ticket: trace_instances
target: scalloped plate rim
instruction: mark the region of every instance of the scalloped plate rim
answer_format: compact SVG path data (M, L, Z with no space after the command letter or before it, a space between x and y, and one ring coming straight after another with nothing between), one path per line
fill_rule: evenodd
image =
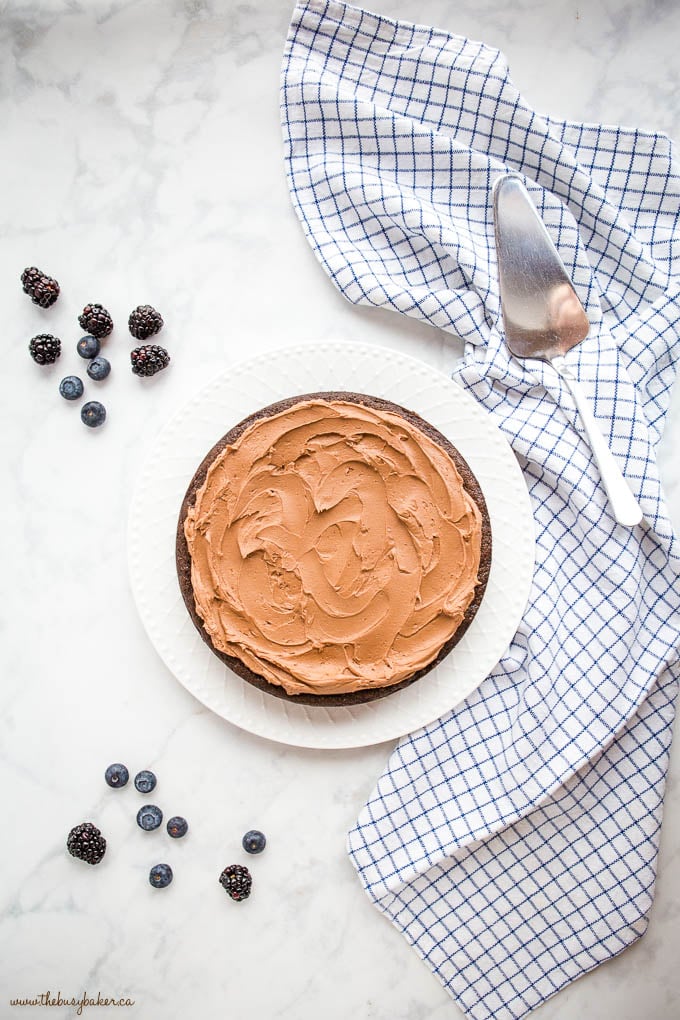
M439 718L471 694L499 661L514 635L528 601L534 567L534 522L524 477L509 444L484 408L452 379L419 359L383 346L355 341L326 340L315 343L305 342L267 351L235 363L203 385L176 411L152 441L136 481L128 520L128 566L134 601L150 641L175 678L206 707L233 724L258 736L289 745L331 750L367 746L396 739ZM378 701L349 709L303 706L263 694L230 671L209 649L188 619L174 571L176 517L189 480L211 444L208 432L217 440L246 415L235 410L233 420L209 402L222 392L231 393L237 406L247 379L250 412L286 396L333 389L372 393L411 408L442 431L459 448L482 485L491 515L493 542L491 576L480 610L464 638L435 670L410 687ZM326 357L340 359L348 377L362 370L362 362L382 358L379 387L371 374L372 389L338 383L337 375L325 383L317 381L331 371ZM508 500L507 485L513 489L513 522L505 520L501 512ZM151 598L152 579L162 576L161 597ZM467 667L475 674L461 687L453 683ZM498 580L513 577L513 592L498 589ZM289 385L288 372L293 369L294 378L307 380L297 390ZM462 424L472 420L475 434L463 434ZM149 516L152 506L163 522L159 537L158 518ZM426 400L433 390L438 391L439 401ZM186 429L185 418L194 421L194 431ZM270 378L262 380L257 374L264 369ZM400 369L409 369L408 377L400 375ZM423 384L414 390L415 377ZM205 673L201 679L197 659Z

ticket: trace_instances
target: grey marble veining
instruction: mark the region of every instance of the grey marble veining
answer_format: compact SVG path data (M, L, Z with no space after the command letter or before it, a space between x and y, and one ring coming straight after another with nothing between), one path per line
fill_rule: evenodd
M190 393L242 357L301 340L340 338L387 344L447 372L458 352L456 341L424 325L344 303L320 270L294 217L283 172L278 102L280 59L293 3L192 0L0 1L0 274L4 320L0 446L5 484L2 566L0 753L4 799L0 905L0 1016L40 1017L44 1009L10 1009L8 999L50 991L64 995L129 995L137 1005L114 1013L146 1020L259 1016L269 1020L437 1020L461 1015L440 986L392 927L369 905L344 854L345 834L386 761L390 745L348 752L313 752L273 745L223 723L190 697L157 659L136 615L127 579L126 518L134 481L152 438ZM677 47L680 5L659 0L512 0L372 0L371 9L476 37L505 50L516 83L536 110L571 118L632 124L679 134ZM680 972L676 964L680 806L677 749L668 786L656 900L648 933L639 944L563 992L535 1013L536 1020L673 1020L680 1015ZM108 381L87 388L106 403L110 417L102 432L88 432L56 390L60 377L85 368L74 353L78 313L86 301L102 301L118 325L105 350L114 368ZM103 783L104 767L115 760L158 772L155 800L169 814L186 814L192 830L184 842L138 831L133 818L143 799L130 787L113 793ZM155 304L167 319L162 339L174 355L172 369L145 385L128 373L127 313L141 301ZM258 888L248 904L231 904L216 883L221 867L241 858L240 836L253 825L267 831L270 846L252 865ZM63 850L67 829L87 817L99 822L111 851L96 870L72 861ZM662 473L675 519L680 526L680 400L677 391L662 451ZM55 274L63 287L57 306L41 312L20 292L19 273L33 263ZM28 337L45 330L62 336L65 352L55 369L39 370L25 354ZM172 864L177 878L164 894L149 888L148 868L161 859ZM58 1020L74 1013L52 1007L47 1014Z

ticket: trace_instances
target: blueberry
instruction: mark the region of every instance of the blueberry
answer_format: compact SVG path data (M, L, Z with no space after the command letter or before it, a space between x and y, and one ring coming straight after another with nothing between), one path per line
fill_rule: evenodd
M63 398L70 401L75 400L82 396L84 389L82 380L78 376L71 375L63 378L60 383L59 387L59 391Z
M89 401L81 408L81 419L84 424L92 429L102 425L106 418L106 409L99 401Z
M161 825L163 816L162 812L157 806L151 805L145 805L137 812L137 823L144 831L153 831Z
M89 364L86 370L89 377L96 381L100 381L106 378L109 374L111 370L110 362L102 356L96 356Z
M125 765L120 763L116 763L109 766L105 772L105 779L107 784L113 788L120 788L126 785L129 779L129 772Z
M154 866L150 869L149 878L150 884L155 888L165 888L173 881L173 873L172 869L169 865L161 863Z
M180 838L186 835L188 828L188 823L182 816L174 816L168 821L166 826L168 834L173 838Z
M93 336L89 335L85 335L77 342L77 351L80 356L85 359L92 359L99 355L101 348L101 344L100 340Z
M259 854L265 849L266 843L266 838L263 833L258 830L250 830L243 836L242 845L245 851L251 854Z
M148 770L141 771L135 776L134 781L135 788L140 792L145 794L150 792L155 788L157 781L155 774Z

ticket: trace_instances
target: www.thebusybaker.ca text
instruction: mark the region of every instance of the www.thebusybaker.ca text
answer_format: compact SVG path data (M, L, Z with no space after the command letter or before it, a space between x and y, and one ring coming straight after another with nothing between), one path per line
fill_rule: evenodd
M49 990L33 997L9 999L10 1006L68 1006L76 1008L76 1015L81 1016L84 1008L100 1006L107 1007L112 1006L133 1007L136 1001L128 997L115 997L103 996L98 992L96 999L85 994L78 998L74 997L63 997L59 991L54 995Z

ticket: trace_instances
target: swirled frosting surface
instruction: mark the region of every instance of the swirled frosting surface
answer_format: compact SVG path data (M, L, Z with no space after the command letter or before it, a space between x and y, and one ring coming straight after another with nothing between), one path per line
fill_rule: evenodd
M480 558L482 524L480 510L467 492L452 459L420 429L398 414L347 401L307 399L289 409L255 422L214 459L183 525L191 559L191 577L196 609L215 648L239 659L254 672L291 693L335 694L396 684L431 663L459 627L474 594Z

